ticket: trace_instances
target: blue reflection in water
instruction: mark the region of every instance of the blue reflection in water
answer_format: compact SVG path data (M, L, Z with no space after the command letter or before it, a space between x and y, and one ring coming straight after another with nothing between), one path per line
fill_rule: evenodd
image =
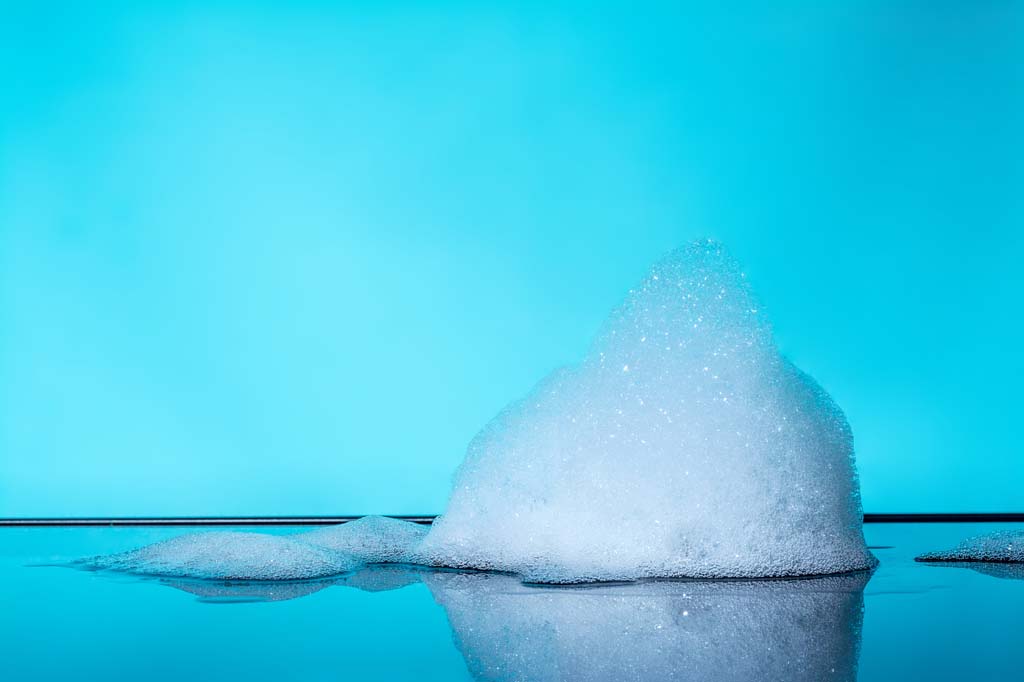
M863 593L867 574L804 580L748 582L657 582L585 588L540 588L525 586L511 576L488 574L432 574L424 577L436 599L446 610L457 643L475 680L795 680L855 680L863 614Z
M162 584L193 594L203 602L279 601L303 597L335 585L373 592L394 590L422 581L446 612L456 644L475 680L725 680L855 680L863 614L863 590L870 576L866 573L808 579L755 581L659 581L567 587L526 586L516 577L504 574L429 570L400 566L376 566L330 581L274 582L225 582L158 579Z

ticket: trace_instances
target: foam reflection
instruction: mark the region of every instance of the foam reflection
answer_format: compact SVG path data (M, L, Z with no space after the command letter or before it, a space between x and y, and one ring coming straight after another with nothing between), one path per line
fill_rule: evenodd
M860 574L796 580L703 582L666 581L581 587L531 587L508 575L436 573L423 576L438 602L445 608L458 646L474 678L481 681L616 680L785 680L790 681L855 680L863 614L863 590L869 575Z

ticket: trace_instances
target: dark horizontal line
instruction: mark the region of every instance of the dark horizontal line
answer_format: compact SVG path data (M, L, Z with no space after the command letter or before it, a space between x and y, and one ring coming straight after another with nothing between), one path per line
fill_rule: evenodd
M276 516L224 517L154 517L0 518L0 527L151 526L308 526L341 524L361 518L357 515L340 516ZM865 513L864 523L929 523L972 522L1024 522L1024 513ZM432 523L436 515L388 515L392 518L428 525Z
M1024 513L864 513L864 523L941 523L964 522L1024 522Z
M78 518L0 518L0 527L80 526L280 526L333 525L345 523L362 517L353 514L352 516L281 516L269 517L263 516L241 517L108 517ZM393 518L420 524L432 524L435 515L388 515Z

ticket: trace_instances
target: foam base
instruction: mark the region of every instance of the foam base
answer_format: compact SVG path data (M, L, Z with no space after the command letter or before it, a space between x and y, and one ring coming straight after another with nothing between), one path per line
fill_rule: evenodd
M353 556L304 543L286 537L255 533L213 531L187 534L127 552L87 559L82 562L84 566L93 569L122 571L144 575L219 580L279 581L318 578L345 573L359 567L359 561Z

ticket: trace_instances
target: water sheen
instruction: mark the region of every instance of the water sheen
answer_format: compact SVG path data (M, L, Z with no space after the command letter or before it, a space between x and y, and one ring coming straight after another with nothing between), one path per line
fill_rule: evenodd
M85 555L113 554L182 534L180 529L0 529L0 599L6 613L0 624L6 680L104 679L117 680L246 679L255 682L301 679L404 680L690 680L928 679L932 682L971 679L1016 679L1024 636L1017 625L1024 605L1024 582L1020 572L978 563L965 567L915 563L914 557L976 535L1022 527L1009 524L883 524L865 526L866 538L881 562L874 573L805 580L699 582L647 582L579 587L526 586L513 576L428 570L399 565L367 568L334 579L282 582L214 581L141 577L106 571L89 572L52 566ZM279 533L292 535L304 529L285 529Z

